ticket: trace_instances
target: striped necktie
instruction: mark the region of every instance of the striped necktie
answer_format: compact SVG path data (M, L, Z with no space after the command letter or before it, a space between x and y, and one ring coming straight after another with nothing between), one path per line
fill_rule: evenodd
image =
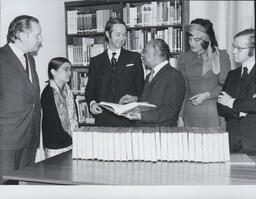
M153 69L152 69L150 73L149 80L149 82L151 82L154 76L154 72L155 73Z

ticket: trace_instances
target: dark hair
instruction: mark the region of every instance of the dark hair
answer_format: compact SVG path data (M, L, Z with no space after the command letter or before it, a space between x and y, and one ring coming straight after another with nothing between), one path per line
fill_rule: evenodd
M218 43L216 39L215 33L214 31L212 22L209 20L207 19L197 18L193 20L192 19L191 24L197 24L201 25L205 28L206 32L206 33L210 38L211 44L211 46L213 50L214 52L215 50L214 46L218 47ZM203 45L207 46L206 44Z
M54 57L56 58L52 58L49 62L48 67L48 75L49 79L53 79L53 76L51 72L52 69L56 70L65 63L66 63L66 62L71 64L71 62L67 59L63 57Z
M237 33L234 37L234 39L241 36L248 36L248 45L249 49L250 49L248 54L249 56L253 56L255 48L255 30L253 29L246 29L242 31Z
M18 39L17 33L18 34L20 32L24 32L31 29L31 24L32 22L39 23L39 20L36 18L32 16L24 15L23 15L16 17L10 24L8 30L7 39L7 43L14 43L15 40Z
M168 61L170 54L170 50L168 45L164 40L160 39L154 39L150 41L151 44L155 52L158 52L160 57L164 58L165 60L167 59Z
M123 24L125 27L127 31L127 27L125 23L122 19L118 18L113 18L111 17L106 24L105 28L105 32L107 32L108 30L110 36L113 30L113 25L116 24ZM106 37L106 41L109 42L109 41L107 36L104 37Z

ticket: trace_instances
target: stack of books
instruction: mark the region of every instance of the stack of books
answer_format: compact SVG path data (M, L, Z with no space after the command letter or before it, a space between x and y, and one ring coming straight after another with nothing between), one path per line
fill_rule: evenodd
M193 162L213 163L222 162L229 162L230 160L228 133L219 128L186 128L154 127L125 127L120 128L114 127L83 127L76 129L73 133L73 159L95 160L110 161L144 161L155 162L159 161L178 162L188 161Z

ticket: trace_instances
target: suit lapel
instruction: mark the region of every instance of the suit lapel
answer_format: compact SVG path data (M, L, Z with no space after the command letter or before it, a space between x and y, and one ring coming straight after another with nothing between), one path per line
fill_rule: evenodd
M110 70L112 66L111 67L111 62L108 56L107 50L106 49L103 53L103 59L104 63L101 65L107 66Z
M255 72L256 68L255 70L255 64L252 69L248 75L248 76L245 81L245 89L249 83L250 84L252 81L256 80L255 79Z
M10 66L16 69L18 73L19 72L24 78L25 79L30 83L31 86L31 81L30 81L28 76L27 75L25 70L22 64L18 58L14 53L10 47L8 46L10 45L6 45L6 48L7 56L9 59L11 63Z
M162 73L164 73L165 70L167 70L165 69L171 65L167 64L166 65L162 67L154 77L149 84L151 85L155 84L153 83L156 82L160 77L161 79Z
M142 93L141 100L145 99L148 93L148 91L155 83L156 81L157 83L158 79L162 77L162 74L164 74L166 69L171 66L168 64L166 64L166 65L162 67L151 81L150 83L149 80L149 75L147 75L145 82L144 88Z

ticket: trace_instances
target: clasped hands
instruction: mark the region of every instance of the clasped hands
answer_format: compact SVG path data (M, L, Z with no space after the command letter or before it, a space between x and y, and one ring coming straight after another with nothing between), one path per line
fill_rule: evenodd
M221 91L221 92L218 97L218 103L224 105L222 106L226 106L232 109L233 108L233 104L235 100L235 98L233 98L228 94L224 91ZM247 116L247 113L243 112L239 112L239 117L243 117Z
M126 94L125 96L124 94L124 96L120 98L119 103L120 104L126 104L128 103L135 102L139 99L138 98L137 96L134 96ZM92 101L90 105L90 111L94 114L96 115L102 113L103 111L99 104L97 103L98 102Z
M218 97L218 103L228 107L232 109L233 108L233 104L235 100L235 98L233 98L228 94L224 91L221 91Z

